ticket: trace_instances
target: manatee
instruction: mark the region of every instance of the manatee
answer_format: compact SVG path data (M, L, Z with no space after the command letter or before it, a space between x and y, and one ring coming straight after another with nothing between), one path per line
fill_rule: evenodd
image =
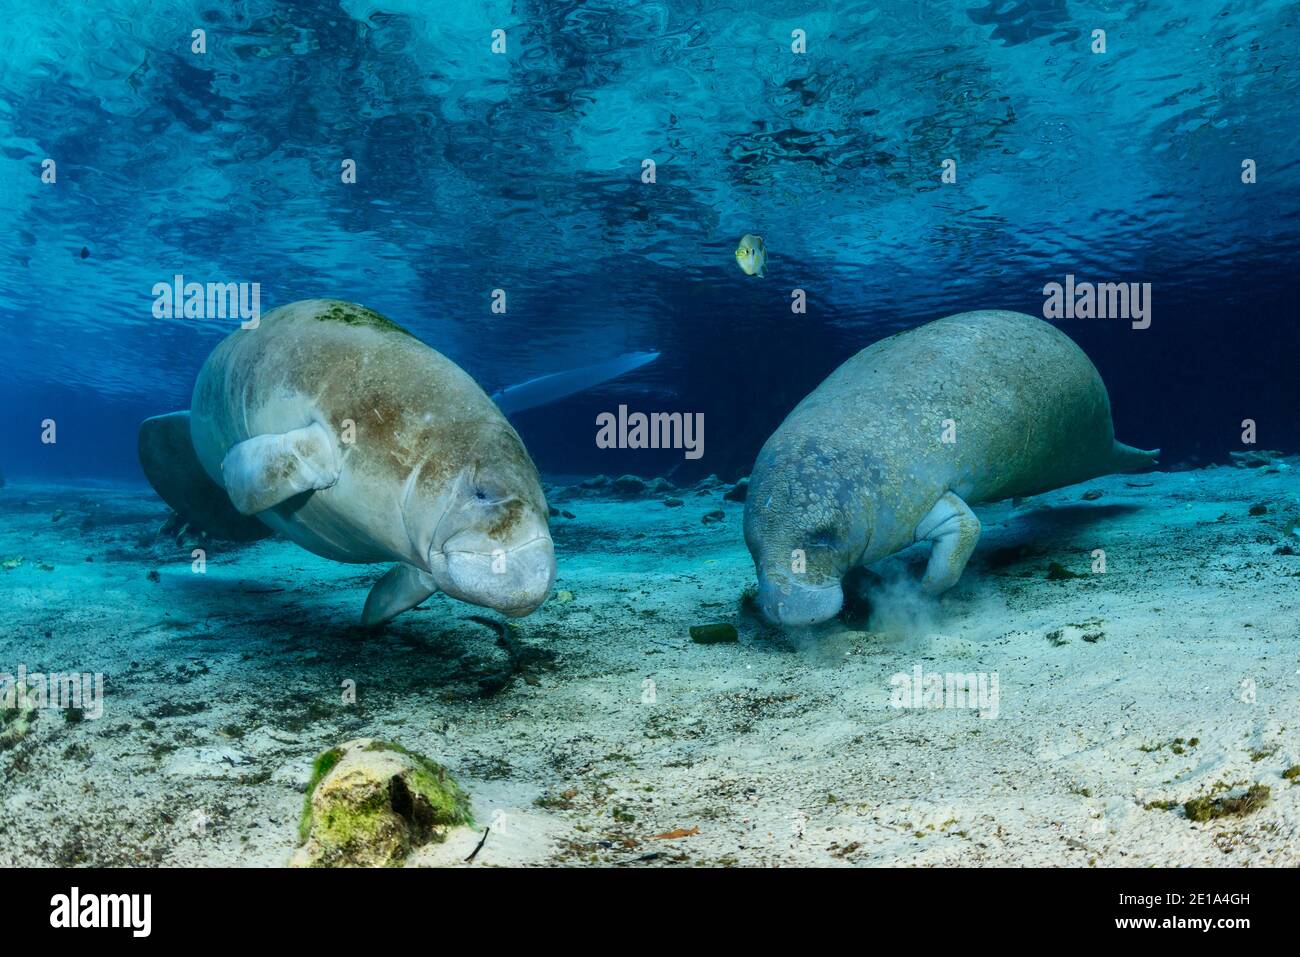
M139 434L140 463L154 488L178 513L215 537L250 541L277 532L317 555L348 563L396 562L370 591L362 615L363 625L378 625L439 592L516 617L532 612L545 600L555 576L555 558L539 476L518 435L484 391L454 363L375 311L337 300L307 300L286 305L263 316L255 328L237 330L218 344L200 369L188 410L145 420Z
M834 617L843 605L843 576L921 541L933 545L921 584L926 592L939 594L957 583L980 535L980 524L970 505L1045 492L1107 474L1151 466L1159 452L1134 449L1115 440L1107 391L1100 375L1083 351L1059 330L1040 319L1008 311L985 310L954 315L883 339L849 358L795 408L762 447L751 475L744 517L744 536L756 566L761 611L773 622L791 625L813 624Z
M654 362L661 354L657 351L626 353L611 359L564 371L541 376L495 391L491 397L503 413L507 415L548 404L586 390Z

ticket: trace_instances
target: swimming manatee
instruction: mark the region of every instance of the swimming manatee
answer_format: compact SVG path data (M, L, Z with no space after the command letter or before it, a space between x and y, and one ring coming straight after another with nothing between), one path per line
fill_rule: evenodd
M843 604L842 578L853 568L874 563L919 541L933 543L922 587L937 595L957 583L980 535L980 524L969 505L1044 492L1111 473L1153 465L1159 451L1143 451L1115 442L1107 390L1091 360L1067 336L1041 319L1013 312L989 310L950 316L874 343L845 362L795 408L763 446L751 475L744 517L744 535L757 570L760 609L771 621L791 625L813 624L836 616Z
M317 555L349 563L397 562L371 590L362 613L363 624L376 625L422 602L436 591L515 616L530 613L546 599L556 570L547 509L536 469L518 436L492 401L462 369L396 324L366 308L334 299L294 302L265 315L255 328L237 330L217 345L199 372L188 411L147 419L140 428L139 451L144 471L165 502L214 537L251 540L276 531Z

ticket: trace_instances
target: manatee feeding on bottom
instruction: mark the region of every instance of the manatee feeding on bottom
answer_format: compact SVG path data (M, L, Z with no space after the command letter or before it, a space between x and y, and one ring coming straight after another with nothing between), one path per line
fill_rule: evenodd
M744 516L744 538L755 562L761 611L772 621L788 625L814 624L836 616L843 604L842 578L852 569L877 562L919 541L933 544L921 586L934 595L957 583L980 535L980 524L969 505L1040 493L1104 475L1152 466L1159 452L1138 450L1115 441L1107 390L1091 360L1067 336L1041 319L1008 311L987 310L953 315L879 341L848 359L794 409L761 449L750 479Z
M214 537L248 541L278 532L317 555L348 563L396 562L368 594L362 624L379 624L419 604L437 591L517 617L535 610L547 597L555 575L555 558L539 476L518 435L486 393L462 369L399 326L367 308L331 299L290 303L263 316L256 327L238 330L219 343L199 371L189 411L150 418L140 428L139 453L146 476L168 505Z

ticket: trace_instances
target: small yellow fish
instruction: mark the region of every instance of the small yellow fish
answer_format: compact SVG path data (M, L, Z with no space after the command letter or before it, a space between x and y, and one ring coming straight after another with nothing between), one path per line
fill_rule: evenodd
M746 234L741 239L735 251L735 257L738 264L745 274L751 276L756 275L761 278L765 278L764 270L766 261L766 254L764 242L761 236Z

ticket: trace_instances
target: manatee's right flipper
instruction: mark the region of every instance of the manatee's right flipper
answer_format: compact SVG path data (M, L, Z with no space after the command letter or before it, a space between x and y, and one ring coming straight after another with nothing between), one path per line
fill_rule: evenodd
M197 459L190 437L190 412L182 411L147 419L141 424L138 439L138 455L144 473L160 497L187 522L216 539L235 541L252 541L271 536L272 530L260 521L238 513L224 490L209 477Z
M946 492L916 527L914 536L916 541L930 540L933 544L928 564L922 580L923 589L933 595L947 590L957 583L979 539L982 524L962 499L952 492Z
M341 465L326 429L317 422L306 427L279 434L258 435L237 444L228 451L222 463L222 475L226 490L235 508L244 515L254 515L305 491L329 488L338 481Z
M407 564L397 564L373 586L367 598L362 614L362 626L367 627L377 626L418 605L438 590L428 573Z

